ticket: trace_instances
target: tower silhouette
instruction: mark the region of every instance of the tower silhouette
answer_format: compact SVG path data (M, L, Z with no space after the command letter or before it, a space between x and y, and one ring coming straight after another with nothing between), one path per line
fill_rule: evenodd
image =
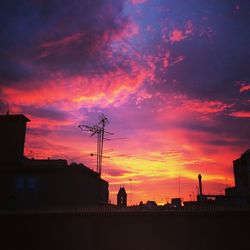
M122 207L127 207L127 195L126 191L124 187L121 187L119 190L118 194L117 195L117 206Z
M12 165L19 164L22 162L23 158L26 129L26 123L30 121L28 118L23 115L20 114L14 115L8 113L5 115L0 115L0 139L1 137L0 144L0 164L3 165Z

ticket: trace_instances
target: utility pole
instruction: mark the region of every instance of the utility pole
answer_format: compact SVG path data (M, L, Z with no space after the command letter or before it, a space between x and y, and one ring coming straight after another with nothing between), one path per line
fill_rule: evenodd
M130 183L130 206L132 206L132 179L129 179Z
M180 175L179 173L178 182L178 195L180 199Z

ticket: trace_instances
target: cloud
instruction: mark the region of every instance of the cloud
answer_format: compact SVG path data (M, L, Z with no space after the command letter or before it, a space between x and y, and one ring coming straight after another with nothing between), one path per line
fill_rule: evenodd
M130 0L131 3L135 5L144 3L148 0Z
M36 106L51 105L59 108L62 110L69 110L74 107L88 106L90 107L100 105L104 107L110 105L120 105L125 102L130 95L138 90L150 73L147 69L142 68L137 64L132 62L130 72L128 72L118 69L116 71L104 73L100 76L92 77L81 75L69 76L67 77L62 74L53 75L49 80L37 80L34 88L33 82L26 82L26 88L18 87L3 87L1 95L4 102L12 106L17 105L25 106L36 105Z
M185 37L182 31L177 29L176 29L172 31L169 37L169 39L172 43L177 42L178 42L185 39Z
M245 82L243 82L237 81L237 84L240 85L240 93L250 90L250 84L248 84Z
M110 45L113 40L124 39L136 33L136 28L128 17L122 14L123 4L123 0L115 1L110 0L106 1L98 0L94 2L78 1L71 1L70 3L66 1L28 1L21 5L19 1L3 1L1 8L1 23L4 28L2 34L0 55L1 54L0 68L4 74L1 74L1 84L8 84L16 80L22 80L32 76L36 73L45 69L50 72L63 71L68 74L73 74L89 67L94 68L99 71L98 64L93 62L102 60L105 65L105 59Z
M107 168L103 171L107 174L107 175L115 177L122 176L125 174L131 173L132 172L123 169Z
M236 111L231 113L230 112L230 116L241 118L250 118L250 112L248 111Z
M44 106L40 108L32 106L20 106L21 112L27 114L28 116L30 115L35 118L33 119L41 118L45 118L49 120L53 120L60 121L66 120L68 116L67 113L64 112L55 108L52 106Z
M191 22L190 20L186 22L185 26L185 30L183 31L179 29L174 29L169 35L169 40L173 45L173 43L181 41L188 38L193 32L193 25L192 20Z
M123 14L123 1L105 1L99 0L94 3L83 1L74 1L70 3L62 1L51 1L39 2L27 1L26 5L22 6L17 2L9 3L1 10L6 12L2 19L6 21L2 44L2 56L0 62L0 70L3 69L0 79L2 90L0 94L2 101L14 111L19 110L18 105L25 106L37 105L41 107L47 104L61 110L68 110L74 106L84 105L89 107L94 106L120 105L127 101L131 93L135 93L148 77L152 74L150 68L146 65L140 65L139 61L134 56L135 52L131 50L131 45L125 41L139 33L139 27L130 17ZM24 33L18 44L16 44L19 29L22 29ZM18 25L14 28L9 18L15 14L14 18ZM12 7L16 11L11 11ZM32 26L27 25L31 22Z
M191 99L193 100L188 100L183 102L183 104L184 108L190 111L201 113L206 113L204 114L210 113L214 113L221 112L227 109L233 105L222 103L224 102L216 101L205 101L197 99Z

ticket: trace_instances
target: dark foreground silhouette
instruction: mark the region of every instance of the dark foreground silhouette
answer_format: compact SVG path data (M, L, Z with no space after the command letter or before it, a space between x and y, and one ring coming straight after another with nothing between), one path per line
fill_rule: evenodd
M208 213L204 212L194 213L161 212L155 213L151 212L143 213L134 212L128 213L82 213L78 214L66 213L3 214L0 215L1 238L0 249L24 249L41 250L58 249L63 250L76 249L83 250L87 249L110 250L149 250L159 249L182 250L196 250L238 249L240 250L249 249L249 238L250 212L235 212L218 212Z

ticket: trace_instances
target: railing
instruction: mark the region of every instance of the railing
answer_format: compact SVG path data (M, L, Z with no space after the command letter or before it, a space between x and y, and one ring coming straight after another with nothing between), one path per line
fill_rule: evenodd
M139 206L127 207L105 206L95 207L88 207L66 208L54 208L24 209L0 210L0 214L10 214L8 215L15 214L72 214L76 215L87 214L103 214L101 213L110 214L129 213L144 214L148 213L152 214L163 213L204 213L229 212L250 212L250 207L240 207L212 206L196 205L198 206L186 207L185 206L179 207L159 207L161 206L155 207L143 207Z

